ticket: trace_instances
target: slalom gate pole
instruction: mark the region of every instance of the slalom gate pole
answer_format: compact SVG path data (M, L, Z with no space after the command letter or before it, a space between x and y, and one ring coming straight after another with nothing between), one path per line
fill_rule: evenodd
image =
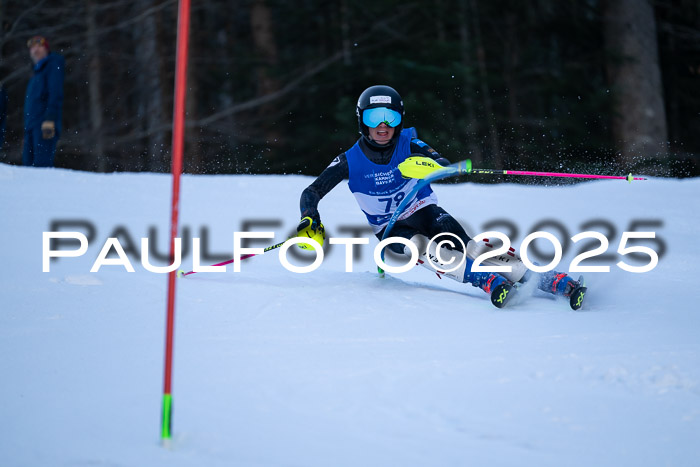
M185 273L182 269L177 272L177 277L183 277L194 274L198 272L193 270ZM277 248L281 247L286 241L264 248L263 253L264 253ZM236 261L234 258L229 260L212 265L210 266L222 266L230 264ZM247 254L240 257L240 260L243 260L252 257L260 255L254 252L253 254Z
M179 0L176 61L174 113L173 118L172 153L172 174L173 178L172 193L170 238L170 256L171 262L175 255L175 239L177 235L178 227L180 184L184 144L184 128L188 45L190 18L190 0ZM172 436L172 368L175 312L174 307L175 298L176 272L172 270L168 276L165 356L164 367L164 386L162 402L161 433L162 444L167 445Z
M634 180L647 180L645 177L633 177L631 173L626 176L613 176L590 174L567 173L549 172L519 171L490 169L477 169L473 168L468 174L486 174L509 175L537 176L548 177L586 178L591 179L619 179L626 180L631 183Z

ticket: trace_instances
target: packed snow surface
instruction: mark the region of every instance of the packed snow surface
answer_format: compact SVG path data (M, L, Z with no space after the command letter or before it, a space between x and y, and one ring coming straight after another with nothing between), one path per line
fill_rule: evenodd
M496 310L481 290L443 278L421 267L379 279L372 253L378 241L365 231L365 220L344 182L321 201L320 210L329 237L368 237L371 243L358 247L352 272L347 272L343 245L332 245L318 269L303 275L283 268L276 250L240 262L241 272L199 273L177 280L173 397L173 440L167 448L160 444L160 426L164 360L167 275L147 271L141 263L141 239L148 236L153 254L148 261L161 267L168 248L171 177L152 174L98 174L0 165L0 465L5 466L561 466L696 466L700 464L700 300L698 281L700 218L700 180L595 181L567 187L461 184L433 185L442 206L462 222L472 236L491 229L508 233L516 249L531 230L551 231L561 242L565 253L556 270L567 271L574 256L601 244L595 240L570 241L572 236L588 230L601 231L610 241L605 255L580 264L610 266L610 272L584 273L589 289L584 310L574 313L566 303L541 292L521 293L511 307ZM184 271L193 268L192 237L201 238L204 266L232 257L234 232L274 232L274 238L250 241L247 247L262 247L283 241L296 229L299 195L313 178L307 176L183 176L180 211ZM43 231L80 231L90 240L86 254L50 260L50 272L43 272ZM651 259L619 254L620 241L625 231L653 231L656 238L636 241L658 253L659 264L648 273L622 271L619 260L639 268ZM117 238L135 272L127 272L125 265L104 264L90 272L109 237ZM312 261L298 256L294 246L288 258L298 266ZM552 244L539 239L535 246L545 257ZM62 241L61 251L76 250L78 241Z

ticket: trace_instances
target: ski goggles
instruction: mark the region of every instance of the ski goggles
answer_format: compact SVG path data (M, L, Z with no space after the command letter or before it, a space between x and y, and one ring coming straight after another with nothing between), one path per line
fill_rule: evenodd
M391 127L396 127L401 123L402 117L400 113L385 107L379 107L364 110L362 116L363 123L370 128L377 128L382 122Z

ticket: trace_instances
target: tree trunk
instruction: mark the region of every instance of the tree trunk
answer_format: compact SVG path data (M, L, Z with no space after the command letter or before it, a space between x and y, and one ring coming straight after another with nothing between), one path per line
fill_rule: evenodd
M343 63L346 67L352 65L352 47L350 35L350 13L347 0L342 0L340 9L341 25L342 48L343 56Z
M187 75L187 87L185 105L184 151L186 155L183 166L185 172L194 173L203 173L203 145L200 137L201 133L199 128L193 125L187 125L188 122L195 121L198 117L198 106L200 90L200 83L198 70L193 64L194 59L204 55L205 45L204 41L210 33L200 11L194 10L191 15L190 22L189 53Z
M253 41L257 56L260 57L260 64L256 67L257 83L257 93L258 97L270 94L280 89L280 82L272 75L272 71L278 63L278 50L274 34L271 11L265 0L254 0L251 6L251 27ZM259 108L258 115L267 119L262 125L265 130L265 138L268 145L276 146L281 143L281 135L277 129L273 127L269 117L276 115L276 108L274 103L268 103Z
M620 163L628 166L645 158L655 158L667 154L667 127L659 64L656 27L653 8L649 0L608 0L604 2L605 42L608 55L606 64L609 83L615 99L612 129L617 148L620 152Z
M100 58L101 54L99 42L95 0L89 0L86 5L87 16L86 46L89 64L88 71L88 81L89 111L90 117L92 150L95 154L98 172L106 172L109 167L107 155L105 154L104 141L102 136L103 116L103 106L101 90L101 62Z
M135 28L136 58L138 69L137 79L140 105L138 115L143 130L147 133L145 153L146 158L143 168L149 171L162 172L169 172L169 151L166 145L167 133L159 128L166 120L165 111L164 90L166 88L162 74L162 55L159 50L157 12L152 12L143 18ZM153 0L139 0L136 5L137 11L144 11L153 7Z
M4 43L4 38L5 34L4 27L4 15L5 7L3 1L4 0L0 0L0 64L3 58L2 50L2 46Z
M482 40L481 30L477 5L476 0L470 0L471 11L473 19L474 35L477 57L477 65L479 76L480 86L483 100L485 117L488 124L488 128L491 157L492 162L496 168L500 168L503 163L496 119L494 113L490 90L486 61L486 54L484 44Z
M478 135L478 122L475 116L473 94L474 94L472 75L471 71L465 71L461 97L464 106L466 117L466 127L464 131L471 160L476 166L480 166L483 161L483 156L481 147L475 139ZM471 70L471 65L473 61L470 50L470 40L469 13L467 4L467 0L460 0L459 4L460 10L459 32L460 40L459 44L460 48L460 56L464 66Z
M518 109L519 101L517 75L519 63L519 38L517 33L518 21L515 11L511 10L506 14L505 46L503 59L504 77L504 81L507 88L508 114L508 119L512 128L509 140L503 143L503 146L507 146L503 160L504 167L511 167L511 157L518 158L521 148L520 139L520 132L517 125L513 124L518 120Z

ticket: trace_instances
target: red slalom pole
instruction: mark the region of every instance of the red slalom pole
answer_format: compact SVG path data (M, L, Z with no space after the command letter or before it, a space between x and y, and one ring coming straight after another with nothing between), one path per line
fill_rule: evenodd
M184 127L189 28L190 22L190 0L179 0L176 61L175 92L172 143L172 174L173 178L172 191L170 240L170 260L174 259L175 251L175 240L178 230L180 184L184 144ZM176 271L171 271L168 276L165 359L164 366L164 386L162 404L161 437L163 443L167 444L172 435L172 373L173 345L174 335Z

